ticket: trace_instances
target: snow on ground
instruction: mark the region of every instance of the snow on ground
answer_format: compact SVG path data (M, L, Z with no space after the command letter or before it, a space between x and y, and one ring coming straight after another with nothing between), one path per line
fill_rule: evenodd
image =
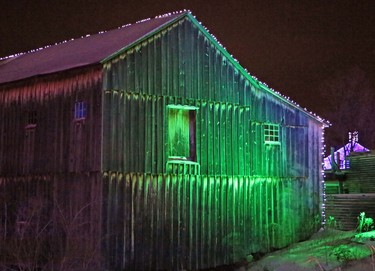
M330 270L345 271L364 270L375 271L375 231L361 234L356 234L355 232L341 231L329 229L327 230L322 230L312 236L310 240L294 244L284 249L267 254L261 259L257 261L235 269L239 271L302 271L313 270L326 271Z

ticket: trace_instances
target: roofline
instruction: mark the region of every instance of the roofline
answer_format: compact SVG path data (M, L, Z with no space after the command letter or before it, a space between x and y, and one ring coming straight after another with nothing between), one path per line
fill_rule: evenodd
M238 61L234 59L232 55L218 42L214 36L210 34L202 24L192 15L190 11L183 11L180 15L169 21L161 25L157 28L138 39L133 42L125 47L112 54L100 61L101 65L115 58L124 53L133 47L141 43L157 33L170 26L185 17L191 20L191 21L204 35L207 39L213 43L216 47L241 73L250 83L262 89L273 96L281 100L292 107L302 112L311 118L323 124L324 128L331 126L329 121L325 120L301 107L298 104L274 90L271 89L266 85L253 77Z
M247 79L253 84L264 90L275 97L280 99L289 105L299 110L307 115L312 118L323 124L324 127L328 127L332 125L329 122L310 112L300 107L299 105L280 94L269 88L263 83L257 80L252 76L249 73L238 61L234 59L232 55L208 32L195 18L191 13L186 14L192 21L204 34L219 50L222 53L227 57L230 61L242 74Z
M105 64L104 63L112 60L113 59L129 50L131 48L141 43L162 30L169 27L171 25L178 21L189 13L188 11L183 11L185 12L181 12L181 14L173 19L161 25L150 32L139 38L128 45L124 47L100 61L101 64Z
M97 62L96 63L88 64L68 69L65 69L60 71L56 71L45 73L43 73L24 78L6 82L0 83L0 88L5 88L3 89L11 88L15 86L20 85L30 84L30 82L26 82L31 80L46 79L53 76L58 76L62 74L71 74L78 73L83 70L93 70L97 68L103 69L102 68L102 64Z

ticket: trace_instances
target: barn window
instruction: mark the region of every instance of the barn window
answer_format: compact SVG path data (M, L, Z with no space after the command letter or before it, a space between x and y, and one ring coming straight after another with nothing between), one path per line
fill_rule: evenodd
M168 105L168 160L191 161L196 161L196 112L197 108L190 106L172 105Z
M264 140L265 144L280 144L280 138L279 125L275 124L264 124Z
M74 118L75 120L84 119L87 117L87 103L84 101L77 101L76 103L75 101L74 112Z
M34 111L28 111L27 114L27 123L25 128L27 129L31 129L36 127L37 123L37 112L33 110Z

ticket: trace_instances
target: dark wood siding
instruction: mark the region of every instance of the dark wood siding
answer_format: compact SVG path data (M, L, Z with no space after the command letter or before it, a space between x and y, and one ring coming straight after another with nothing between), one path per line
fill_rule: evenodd
M345 230L354 230L358 225L358 219L357 219L361 212L365 212L366 216L373 218L375 214L374 208L375 204L375 175L374 171L375 163L375 155L370 151L369 153L354 153L349 157L350 163L350 168L342 171L340 175L331 173L327 179L330 183L326 192L327 193L326 212L327 216L333 216L338 223L338 226ZM345 194L338 194L340 193L347 193Z
M375 193L369 193L365 194L335 194L327 195L326 212L327 216L331 216L337 221L337 225L340 229L345 230L355 230L358 226L358 217L361 212L365 212L366 217L370 217L371 218L375 217Z
M0 177L0 261L3 267L20 265L27 269L36 267L48 270L58 269L77 270L102 270L101 247L101 215L102 175L98 173L76 173L68 174L22 177Z
M58 268L70 268L69 266L99 270L100 262L102 184L101 163L102 103L102 75L101 66L34 78L28 80L0 86L0 130L1 134L0 145L0 232L1 264L49 265L48 269L54 269L52 263L62 265ZM86 118L74 119L74 109L76 101L83 101L87 104ZM27 238L22 237L27 233Z
M100 69L91 69L80 73L67 73L32 79L26 82L0 87L0 116L1 120L0 127L1 134L0 145L0 176L47 174L51 173L82 172L100 171L101 163L101 91L102 85ZM79 121L74 121L74 103L78 100L87 100L88 108L87 119ZM36 117L36 124L30 125L28 119L31 111Z
M375 155L371 153L367 154L361 154L349 156L350 162L350 169L346 170L346 179L343 183L344 189L350 193L375 193Z

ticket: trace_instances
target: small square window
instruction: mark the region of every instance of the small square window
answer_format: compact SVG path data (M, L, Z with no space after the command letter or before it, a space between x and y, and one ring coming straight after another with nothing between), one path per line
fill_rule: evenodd
M279 125L275 124L264 124L264 142L267 144L280 144L279 129Z
M74 112L74 118L75 120L84 119L87 117L87 103L83 101L77 101L76 103L75 101Z

